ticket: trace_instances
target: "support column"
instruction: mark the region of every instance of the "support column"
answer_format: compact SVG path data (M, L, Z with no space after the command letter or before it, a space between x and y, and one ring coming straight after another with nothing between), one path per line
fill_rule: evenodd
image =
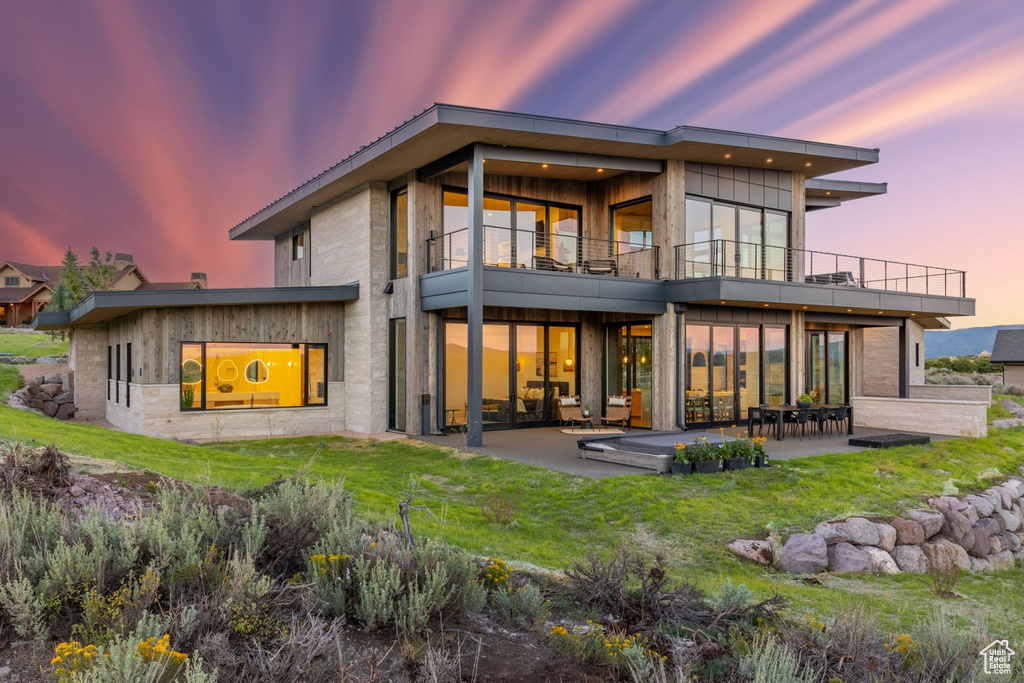
M910 371L908 353L908 328L909 320L904 318L898 329L898 396L905 399L910 397Z
M483 315L483 159L481 145L474 144L468 164L467 180L468 202L468 219L467 322L467 446L475 447L482 445L482 337Z
M797 397L803 393L805 388L806 368L805 343L806 339L805 330L805 316L803 312L794 310L791 314L789 341L789 359L790 371L789 402L794 403Z

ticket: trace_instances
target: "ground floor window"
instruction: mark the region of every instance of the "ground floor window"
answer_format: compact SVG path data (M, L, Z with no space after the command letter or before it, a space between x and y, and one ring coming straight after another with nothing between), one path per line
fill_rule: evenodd
M610 326L605 331L605 392L607 396L630 396L630 427L652 428L654 358L652 322L646 321Z
M389 428L398 431L405 431L406 427L406 318L390 320L389 344Z
M504 428L555 424L558 418L558 395L572 396L579 394L576 367L578 355L578 331L576 326L528 323L495 322L483 324L482 419L484 428ZM444 345L444 423L446 428L460 428L466 424L468 409L467 324L463 321L446 321Z
M813 403L841 404L847 402L847 333L843 331L808 331L806 347L807 351L805 392L810 395Z
M747 416L747 409L761 404L780 405L786 401L787 353L787 329L782 326L687 323L685 327L685 419L687 423L730 422L735 423Z
M292 407L312 405L327 405L326 344L187 342L181 345L180 406L183 410L211 410L240 408Z

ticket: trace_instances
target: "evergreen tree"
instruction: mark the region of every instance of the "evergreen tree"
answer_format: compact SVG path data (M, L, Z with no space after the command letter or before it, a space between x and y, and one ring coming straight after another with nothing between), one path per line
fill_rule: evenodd
M67 292L68 308L60 310L69 310L86 296L89 292L88 283L83 275L82 268L74 251L69 247L64 257L58 283L58 287L63 284Z
M113 285L113 280L116 273L116 269L112 262L112 255L110 251L106 252L105 257L101 258L100 251L94 246L91 251L91 259L89 264L84 271L84 277L92 291L108 291L112 289Z
M51 296L50 301L45 305L45 310L50 311L67 311L73 308L74 304L67 286L62 280L56 286Z

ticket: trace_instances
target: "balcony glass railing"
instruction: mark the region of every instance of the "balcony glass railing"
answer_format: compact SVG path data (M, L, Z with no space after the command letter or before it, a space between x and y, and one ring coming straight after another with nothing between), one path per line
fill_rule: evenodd
M650 279L659 278L658 248L654 246L589 238L572 234L540 232L485 225L483 232L483 265L548 271ZM468 228L431 237L427 243L428 272L437 272L468 266Z
M806 283L820 285L861 288L884 291L956 297L966 297L965 271L777 246L722 240L710 240L675 246L675 271L677 279L719 276Z

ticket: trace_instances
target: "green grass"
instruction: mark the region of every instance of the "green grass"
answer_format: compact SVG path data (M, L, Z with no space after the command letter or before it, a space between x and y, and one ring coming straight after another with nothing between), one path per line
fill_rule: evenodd
M0 364L0 399L5 401L10 394L20 388L23 383L18 368L20 366L12 365L4 365Z
M865 605L896 628L927 617L940 606L960 622L985 614L1002 634L1024 638L1024 577L1019 570L963 578L957 588L963 600L934 600L920 577L871 578L825 577L820 585L758 569L735 559L723 546L732 539L811 530L818 521L854 514L882 516L921 505L923 496L955 491L962 493L987 487L991 480L1015 471L1024 461L1024 429L994 431L987 439L953 440L925 446L790 460L770 469L690 477L628 476L596 481L488 457L458 455L449 450L413 441L382 442L336 438L299 438L236 442L200 447L65 423L0 407L0 436L56 442L67 452L120 461L185 480L242 489L294 473L316 455L310 471L312 478L344 479L366 518L393 521L397 501L413 476L421 490L415 502L428 507L439 519L422 512L412 519L416 533L439 536L472 552L560 570L593 549L604 553L624 542L648 552L664 551L678 570L711 591L729 579L765 596L778 592L795 600L796 609L834 615L856 603ZM496 527L485 522L480 506L499 491L522 502L510 526Z
M996 420L1008 419L1015 416L1002 406L1002 400L1009 399L1019 404L1024 405L1024 397L1020 397L1002 394L994 394L992 397L992 402L988 410L988 423L991 424Z
M62 341L58 338L53 342L49 333L35 333L4 331L0 331L0 353L9 353L14 356L20 357L35 358L46 356L59 356L68 353L69 344L67 340Z

